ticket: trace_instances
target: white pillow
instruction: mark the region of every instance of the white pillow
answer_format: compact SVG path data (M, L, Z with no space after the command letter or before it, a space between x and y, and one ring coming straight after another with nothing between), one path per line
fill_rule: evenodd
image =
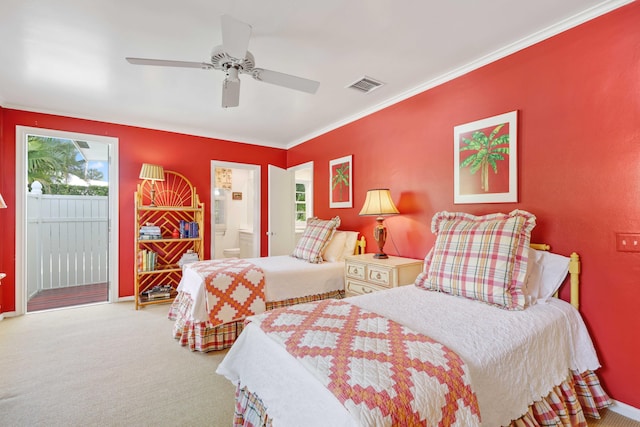
M345 256L355 255L356 244L358 240L358 232L354 231L345 231L346 235L346 239L342 255L340 260L344 260Z
M565 279L568 273L570 258L546 251L530 249L530 253L527 272L528 277L525 294L528 294L528 299L530 304L539 303L546 303L554 295Z
M526 275L524 284L522 288L522 291L525 296L525 305L528 306L535 304L538 297L538 293L540 285L541 275L541 268L539 264L540 258L539 251L529 248L529 252Z
M347 235L345 231L336 230L333 235L325 249L322 257L324 261L333 262L341 261L343 254L347 237Z

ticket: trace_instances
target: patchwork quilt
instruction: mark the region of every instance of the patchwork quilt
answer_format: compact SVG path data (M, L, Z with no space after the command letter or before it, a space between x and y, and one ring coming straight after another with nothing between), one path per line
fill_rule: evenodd
M190 268L200 275L204 279L206 294L206 306L210 323L215 326L243 319L249 316L265 312L264 275L262 269L250 262L243 259L220 259L216 260L202 261L190 264L185 268Z
M461 358L445 346L424 335L419 334L394 321L346 302L337 300L325 300L315 303L303 304L271 311L249 318L246 322L255 322L269 337L282 346L335 395L360 426L418 425L441 426L480 426L480 416L476 396L471 386L468 368Z

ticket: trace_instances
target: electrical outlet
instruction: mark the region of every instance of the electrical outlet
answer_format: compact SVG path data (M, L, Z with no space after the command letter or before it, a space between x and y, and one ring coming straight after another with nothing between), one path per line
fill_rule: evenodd
M616 251L635 252L640 252L640 233L616 233Z

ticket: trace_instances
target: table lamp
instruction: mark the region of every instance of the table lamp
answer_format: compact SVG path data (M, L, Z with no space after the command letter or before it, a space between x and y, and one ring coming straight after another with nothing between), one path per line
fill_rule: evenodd
M151 181L150 194L150 206L155 208L155 181L164 181L164 170L162 166L144 163L143 162L139 177L139 178Z
M378 251L373 258L381 259L385 259L389 257L383 252L383 248L386 241L387 234L387 230L383 223L384 216L398 214L400 213L392 201L389 189L372 189L367 191L366 199L359 215L364 216L376 216L377 223L374 229L374 237L378 246Z

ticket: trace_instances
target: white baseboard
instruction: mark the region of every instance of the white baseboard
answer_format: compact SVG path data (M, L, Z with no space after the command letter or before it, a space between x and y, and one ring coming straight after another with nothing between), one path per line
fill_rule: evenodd
M632 406L612 399L614 404L608 408L612 411L631 419L636 421L640 421L640 409Z
M124 297L119 297L117 301L118 302L134 301L134 296L128 296Z

